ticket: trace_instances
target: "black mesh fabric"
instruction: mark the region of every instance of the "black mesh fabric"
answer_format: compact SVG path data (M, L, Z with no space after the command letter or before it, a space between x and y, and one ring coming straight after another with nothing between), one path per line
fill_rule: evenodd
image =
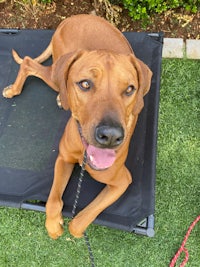
M56 102L56 93L40 80L34 77L28 77L21 95L12 99L5 99L0 95L0 206L22 207L24 202L31 200L46 202L52 183L54 165L58 151L59 141L71 112L58 109ZM123 196L115 203L98 216L95 223L129 231L133 231L134 227L143 219L154 213L155 205L155 179L156 157L157 124L159 97L160 75L162 52L162 34L153 34L129 32L124 34L129 41L137 57L146 63L153 72L151 90L145 98L145 106L140 116L132 139L126 164L133 176L133 182ZM14 82L19 68L12 58L10 51L14 48L22 57L26 55L36 57L46 48L54 31L48 30L0 30L0 90ZM78 209L84 208L98 193L105 186L93 180L86 172L82 186ZM80 166L75 166L72 176L63 197L65 203L63 212L65 216L70 216L74 199L80 170ZM44 63L50 66L51 59ZM33 209L38 210L37 205L33 205Z

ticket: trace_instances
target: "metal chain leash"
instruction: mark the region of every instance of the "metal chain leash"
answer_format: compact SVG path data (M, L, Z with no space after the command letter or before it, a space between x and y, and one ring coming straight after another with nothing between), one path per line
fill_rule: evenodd
M85 166L87 162L87 154L85 150L83 160L81 167L81 169L78 182L75 198L72 211L72 220L75 216L76 210L80 194L82 184L84 176L85 168ZM84 232L84 236L85 242L87 246L92 267L95 267L94 260L93 252L92 251L88 236L87 236L86 232Z
M73 219L75 215L78 202L80 194L80 192L81 188L84 175L85 170L85 166L87 162L87 154L85 150L83 160L81 167L80 175L79 176L77 188L74 202L72 212L72 219Z

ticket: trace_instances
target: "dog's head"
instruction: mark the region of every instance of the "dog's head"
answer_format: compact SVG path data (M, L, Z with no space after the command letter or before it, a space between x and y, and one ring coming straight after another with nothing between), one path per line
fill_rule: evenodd
M150 87L152 73L149 68L132 54L128 55L118 54L102 50L103 51L80 51L62 56L55 66L55 72L57 81L60 91L61 103L64 109L70 109L74 118L76 119L83 142L87 149L92 167L98 169L104 169L110 166L115 159L115 153L125 141L131 136L133 129L133 124L144 105L143 96L149 91Z

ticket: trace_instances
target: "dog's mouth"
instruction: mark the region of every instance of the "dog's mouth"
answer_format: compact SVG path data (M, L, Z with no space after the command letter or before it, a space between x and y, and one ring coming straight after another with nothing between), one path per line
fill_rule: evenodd
M114 149L102 148L100 148L90 144L88 144L82 133L82 131L79 121L78 123L78 127L79 131L82 141L83 145L86 150L87 156L87 163L92 169L100 171L103 170L107 169L112 166L116 158L116 153Z
M87 157L87 162L91 168L95 169L96 170L104 170L110 167L111 167L115 160L116 156L115 150L113 149L106 149L98 148L92 145L88 145L88 143L86 147Z

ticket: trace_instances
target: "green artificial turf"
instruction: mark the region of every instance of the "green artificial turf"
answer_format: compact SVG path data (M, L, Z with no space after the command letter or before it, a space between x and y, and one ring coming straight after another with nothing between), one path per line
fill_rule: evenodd
M103 267L163 267L168 266L171 259L181 244L188 227L200 212L200 172L199 167L200 157L199 134L199 105L200 83L200 61L163 59L159 123L157 170L156 187L155 238L150 238L104 227L93 225L88 228L88 233L95 259L96 266ZM66 266L73 267L85 267L90 266L87 248L83 239L75 239L71 237L65 226L65 234L59 239L55 241L50 239L47 235L44 225L45 216L41 213L8 208L0 208L0 267L62 267ZM187 266L194 267L200 267L200 223L198 223L192 233L187 243L187 247L189 251L189 262Z

